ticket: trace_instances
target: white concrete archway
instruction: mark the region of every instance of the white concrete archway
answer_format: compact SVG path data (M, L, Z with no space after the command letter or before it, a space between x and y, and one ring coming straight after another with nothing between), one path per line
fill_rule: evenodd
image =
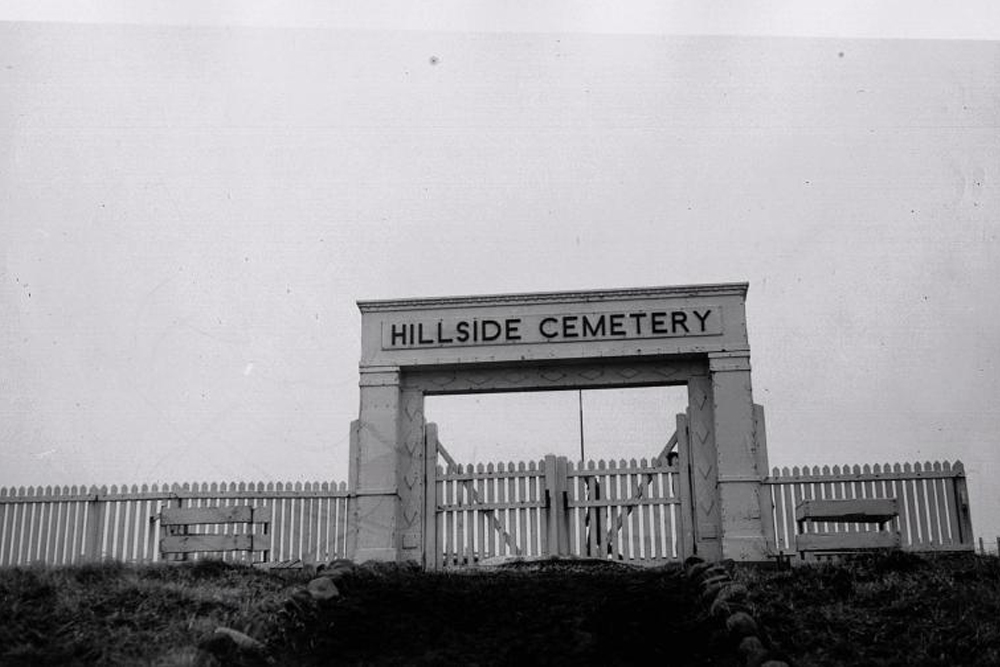
M695 546L700 557L763 561L771 548L764 532L771 506L760 486L768 468L761 419L753 403L745 311L747 283L653 288L371 301L358 302L362 315L361 397L359 419L352 424L350 479L352 502L349 553L355 560L421 561L424 551L426 473L423 402L427 394L662 385L687 385L689 398L688 427L691 445Z

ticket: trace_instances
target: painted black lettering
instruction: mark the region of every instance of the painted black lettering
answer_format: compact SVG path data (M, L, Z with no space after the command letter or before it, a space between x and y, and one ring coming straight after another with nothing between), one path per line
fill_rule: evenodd
M582 334L584 337L593 336L605 336L605 320L604 315L597 316L597 320L595 325L585 314L582 318Z
M609 316L610 330L611 335L616 336L625 336L626 332L624 328L624 321L625 315L621 313L617 313Z
M671 311L671 320L673 332L677 334L678 327L682 327L685 333L690 333L686 323L687 315L684 311Z
M469 331L469 322L465 321L459 321L456 326L456 341L462 343L467 342L470 336Z
M400 344L405 346L407 341L405 324L400 325L398 330L396 324L391 324L391 346L396 346L398 340Z
M500 337L502 330L500 323L494 320L484 320L482 323L482 342L488 342L496 340ZM493 331L488 332L486 327L490 327Z
M418 340L419 344L425 345L434 343L433 339L424 337L424 330L423 323L418 323Z
M629 317L634 320L635 324L636 335L642 335L642 327L641 323L642 319L648 316L648 314L644 312L640 312L638 313L630 313Z
M443 322L439 321L437 324L437 341L439 344L450 343L454 341L451 337L445 338L443 332Z
M572 315L562 317L562 334L564 338L576 338L580 336L576 329L579 320L579 316Z
M665 321L667 313L660 311L651 313L651 329L654 334L663 334L670 333Z
M521 320L520 318L510 318L505 320L505 339L509 341L517 341L521 340L521 336L518 330Z
M545 317L539 324L539 333L547 339L555 338L558 334L558 331L550 331L546 329L546 324L557 324L557 319L553 317Z
M713 310L709 309L702 314L697 311L698 310L693 310L694 315L699 319L701 332L706 332L706 320Z
M416 344L415 326L412 322L408 325L409 331L409 344Z

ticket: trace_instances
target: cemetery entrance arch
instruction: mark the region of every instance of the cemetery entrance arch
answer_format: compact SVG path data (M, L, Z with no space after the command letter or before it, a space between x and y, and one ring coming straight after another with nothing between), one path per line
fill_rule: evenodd
M761 517L769 515L770 505L760 486L767 469L762 420L753 403L745 313L746 283L655 288L370 301L359 302L362 318L362 356L360 364L360 415L352 425L349 483L351 494L349 553L356 561L383 560L424 562L435 505L433 490L434 455L429 459L423 397L432 394L665 385L687 385L689 400L686 429L690 442L692 501L691 551L709 559L765 560L769 549Z

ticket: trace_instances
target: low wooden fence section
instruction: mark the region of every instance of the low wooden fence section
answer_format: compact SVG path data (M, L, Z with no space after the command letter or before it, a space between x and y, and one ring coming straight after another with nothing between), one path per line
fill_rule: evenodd
M903 548L914 551L962 551L974 549L966 479L962 462L912 464L835 466L774 469L772 476L765 479L765 489L769 489L774 507L774 523L778 549L784 553L794 552L796 531L795 508L802 500L829 499L897 498L900 514L889 526L899 531ZM828 522L810 528L807 523L805 531L852 532L874 530L872 525Z
M436 466L435 519L428 527L428 566L437 567L471 565L491 557L568 555L596 557L652 564L683 559L684 537L678 470L661 460L603 461L575 465L564 457L547 456L544 460L514 463Z
M109 559L124 561L147 562L159 560L160 527L158 518L161 508L197 508L245 505L271 508L270 539L270 561L313 559L320 561L345 556L346 546L348 492L344 483L269 483L193 484L132 487L75 487L0 489L0 566L39 563L57 565ZM227 535L235 526L222 524L208 527L208 532ZM221 556L228 561L247 558L245 553L233 552Z

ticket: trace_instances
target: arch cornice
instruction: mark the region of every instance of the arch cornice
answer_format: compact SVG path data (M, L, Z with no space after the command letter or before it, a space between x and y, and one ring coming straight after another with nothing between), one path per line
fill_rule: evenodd
M531 304L588 303L634 299L676 298L708 296L746 296L749 286L748 282L671 286L556 292L430 297L378 300L359 300L356 304L362 313L385 311L418 310L442 308L463 308L473 306L502 306Z

